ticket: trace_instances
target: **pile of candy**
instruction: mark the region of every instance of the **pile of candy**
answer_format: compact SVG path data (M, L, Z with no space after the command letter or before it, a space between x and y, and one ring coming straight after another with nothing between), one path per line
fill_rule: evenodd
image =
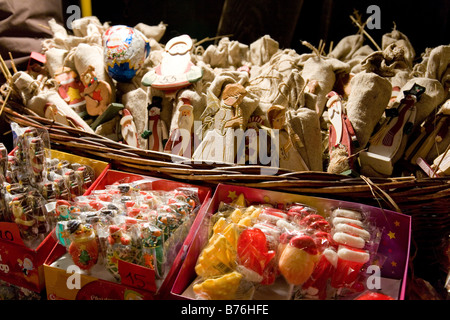
M8 155L7 149L1 143L0 172L0 221L15 222L26 245L31 246L38 244L46 237L54 225L45 207L47 203L59 199L69 200L81 195L88 189L95 179L94 169L89 166L58 159L51 157L49 146L48 134L46 130L32 127L20 127L16 123L12 123L14 137L14 150Z
M109 270L116 280L120 282L120 277L118 264L119 260L143 266L155 270L155 279L162 279L175 257L174 252L178 244L184 240L200 206L197 189L182 187L170 191L152 190L150 180L143 179L131 183L121 182L106 186L101 190L95 190L89 195L77 197L72 201L60 200L53 203L53 209L51 213L57 222L55 232L59 242L66 247L75 265L85 272L89 274L96 265L100 268L95 270Z
M364 212L340 208L335 208L326 218L313 207L297 203L291 204L282 209L256 204L248 206L222 203L217 213L212 216L212 233L207 244L199 255L195 269L199 277L194 281L193 288L196 298L216 300L225 299L252 299L257 291L280 283L279 278L285 280L279 288L284 288L286 299L341 299L360 294L366 290L364 269L376 259L380 258L377 253L380 233Z

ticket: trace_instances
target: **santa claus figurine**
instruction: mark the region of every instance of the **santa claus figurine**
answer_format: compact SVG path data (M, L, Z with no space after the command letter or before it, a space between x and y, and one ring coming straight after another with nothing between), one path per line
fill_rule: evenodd
M160 115L162 107L162 98L155 95L152 99L152 103L148 105L148 130L144 131L141 136L145 139L148 138L148 149L155 151L164 151L164 146L168 139L168 131L165 122L161 119Z
M139 144L138 139L136 126L132 115L128 109L122 109L123 115L120 121L121 129L121 133L124 141L128 145L139 148Z
M193 108L188 98L182 98L183 104L179 108L179 112L178 116L177 127L173 129L169 138L165 146L164 151L172 154L186 157L190 159L192 154L193 148L193 135L192 130L194 119L193 112Z

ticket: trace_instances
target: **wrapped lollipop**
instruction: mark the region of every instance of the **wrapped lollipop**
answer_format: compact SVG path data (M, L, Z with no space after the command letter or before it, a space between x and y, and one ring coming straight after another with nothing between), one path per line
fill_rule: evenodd
M55 210L56 220L59 221L66 221L74 219L77 217L80 211L78 207L73 205L71 202L64 200L58 200L57 202L56 200Z
M347 287L353 284L356 279L359 277L360 271L364 264L368 262L370 258L369 251L345 246L340 245L338 248L337 255L338 259L336 269L332 277L331 282L331 286L335 288L340 288Z
M304 296L311 299L316 299L323 300L327 298L327 294L328 282L336 270L338 257L335 248L326 248L323 252L318 263L310 277L302 286L302 290L301 291Z
M326 232L330 232L331 231L331 227L328 221L322 216L318 214L310 214L302 218L299 222L298 220L298 225L303 228L313 230L318 230Z
M15 196L8 204L13 217L13 221L16 223L19 229L21 237L24 241L31 241L35 239L37 235L33 229L35 227L36 221L33 216L32 210L28 205L26 199L26 195L21 194Z
M36 222L33 226L33 231L37 236L42 238L41 241L47 235L50 230L50 225L48 224L47 213L45 206L45 201L38 191L39 190L33 189L27 193L26 197L27 207L29 207L31 211L32 216Z
M75 175L77 180L77 184L79 188L79 195L83 195L92 184L95 176L92 168L86 165L78 167L75 171Z
M28 143L29 147L28 154L29 159L28 160L31 166L31 170L30 175L34 186L44 181L45 161L46 157L45 156L44 143L41 137L31 138Z
M64 173L63 178L64 184L69 196L69 200L73 201L77 196L81 196L80 190L80 186L79 186L77 177L74 170L70 169L69 169L65 172Z
M317 210L304 204L296 203L289 205L287 209L287 213L291 221L298 221L304 218L308 215L317 213Z
M291 285L291 289L289 293L289 298L291 295L293 286L298 285L302 285L311 275L320 257L316 244L311 236L304 234L299 234L291 238L282 253L278 262L278 266L281 273L289 284Z
M272 224L272 225L276 225L277 223L280 219L285 220L289 219L287 213L281 210L274 208L264 208L258 217L258 220L261 221Z
M245 230L240 234L237 245L237 250L238 264L245 268L245 273L240 269L241 273L248 275L248 278L255 282L263 284L270 284L274 282L276 273L275 270L275 266L273 262L275 257L275 251L269 250L265 235L259 228L250 228Z
M66 223L70 233L70 238L71 242L68 250L74 262L79 268L83 270L88 271L97 263L99 252L98 244L93 227L78 220L71 220Z
M111 272L116 279L120 279L118 267L118 260L122 260L128 262L134 263L137 261L138 251L135 245L135 240L130 235L126 233L123 227L118 225L110 225L108 228L109 232L106 255L106 265L107 269Z
M358 211L349 209L342 208L338 208L333 210L331 214L332 224L335 226L339 224L340 223L348 223L360 226L362 227L364 225L363 223L364 217L362 213Z
M142 223L141 227L142 249L143 265L151 269L155 270L155 273L158 278L162 278L163 274L164 253L162 244L162 230L158 228L150 223Z

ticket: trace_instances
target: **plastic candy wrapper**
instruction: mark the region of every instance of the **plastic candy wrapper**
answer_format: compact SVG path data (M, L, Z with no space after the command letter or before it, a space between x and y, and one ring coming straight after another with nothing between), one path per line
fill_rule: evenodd
M83 227L82 230L91 230L95 237L97 257L94 264L93 254L89 254L91 263L85 265L84 272L91 273L93 266L100 266L104 270L108 270L116 280L120 281L119 260L144 266L155 271L155 277L162 280L168 267L170 267L200 207L197 188L178 188L172 191L152 190L151 181L143 180L135 183L121 182L106 186L101 190L94 190L91 194L75 197L72 201L58 200L51 205L51 212L56 222L55 235L59 242L67 248L68 252L74 254L73 259L80 262L79 251L70 248L75 246L73 233L69 230L75 223ZM88 255L84 252L83 256L87 259Z
M42 128L28 127L21 127L16 123L12 121L11 126L13 134L13 144L16 149L14 153L17 159L17 166L19 182L23 184L30 184L35 186L44 181L46 169L45 163L48 156L48 151L50 147L50 142L47 130Z
M50 231L50 226L47 219L47 212L45 206L45 201L38 191L31 187L25 187L17 184L15 185L8 185L5 189L5 200L7 209L6 211L7 221L16 223L19 229L22 240L30 247L36 242L41 242Z
M331 227L330 232L329 245L320 260L310 279L302 287L296 294L297 297L312 299L341 298L346 297L364 290L365 267L373 262L377 258L380 262L381 260L377 253L381 232L371 224L364 212L342 208L336 208L330 213L329 218Z
M253 294L261 287L274 285L281 276L286 282L286 299L338 299L361 293L365 288L363 284L363 270L378 257L377 252L381 232L372 225L363 212L341 208L337 208L331 212L321 212L307 205L299 203L290 204L283 208L257 204L247 205L245 201L239 199L230 204L221 203L216 213L211 217L209 239L199 256L195 268L198 278L194 281L193 289L197 299L220 299L224 297L230 299L251 298L251 295L241 295L242 289L252 287L252 291L244 290Z

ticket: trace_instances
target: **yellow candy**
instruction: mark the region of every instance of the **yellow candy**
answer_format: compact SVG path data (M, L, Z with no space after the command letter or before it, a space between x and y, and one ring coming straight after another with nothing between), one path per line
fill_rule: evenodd
M233 248L235 251L237 247L237 241L239 233L238 232L238 225L235 223L230 223L223 231L223 235L228 241Z
M243 214L241 210L240 209L236 209L235 212L234 210L230 217L232 222L234 223L238 223L243 216Z
M240 226L250 227L252 224L252 218L250 217L245 217L241 219L238 224Z
M237 290L240 284L243 275L235 271L234 272L228 273L218 278L208 279L201 283L193 286L194 291L197 295L206 299L215 300L231 300L235 299Z
M220 275L230 271L234 269L236 261L236 251L223 234L215 234L210 240L209 244L202 251L196 265L195 270L198 275L204 277L208 277Z
M222 233L224 229L228 226L228 223L224 217L221 217L214 225L213 227L213 231L215 234Z

